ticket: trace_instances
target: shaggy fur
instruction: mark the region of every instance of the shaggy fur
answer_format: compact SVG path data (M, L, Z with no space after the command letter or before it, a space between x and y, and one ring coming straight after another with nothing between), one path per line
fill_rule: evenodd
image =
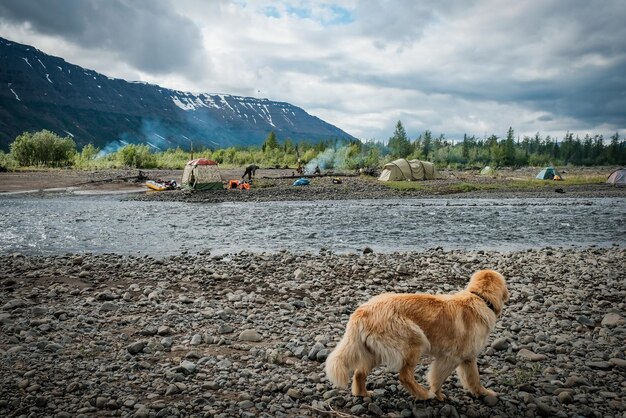
M477 356L487 343L487 339L509 296L504 277L494 270L482 270L473 274L467 288L453 295L399 294L389 293L374 297L362 305L351 315L343 338L327 359L325 369L327 377L337 387L346 387L352 374L352 395L357 396L372 396L366 389L366 376L375 367L384 364L393 371L398 371L400 382L418 400L436 398L443 401L442 383L456 369L463 387L476 396L496 394L492 391L483 387L480 382L477 364ZM429 390L417 383L414 376L414 369L424 354L434 358L428 374Z

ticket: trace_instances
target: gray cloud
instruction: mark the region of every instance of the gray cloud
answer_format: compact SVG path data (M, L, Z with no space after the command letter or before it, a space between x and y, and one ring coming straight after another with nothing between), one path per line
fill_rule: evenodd
M173 12L165 1L88 0L83 1L67 0L40 1L36 0L3 0L0 4L0 19L16 24L29 24L33 31L46 35L60 37L66 41L84 48L94 48L114 52L117 57L142 71L158 74L162 74L189 68L199 64L198 57L205 53L200 30L191 20Z

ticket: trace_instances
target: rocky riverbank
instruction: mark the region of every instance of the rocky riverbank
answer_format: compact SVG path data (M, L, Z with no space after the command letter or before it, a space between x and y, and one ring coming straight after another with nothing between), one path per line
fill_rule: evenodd
M370 176L357 176L355 172L325 172L323 176L311 177L309 186L294 186L293 169L260 168L250 190L223 190L200 192L177 190L162 192L151 191L144 185L147 179L175 180L180 183L182 179L182 170L147 170L113 169L91 171L71 170L49 170L0 173L0 197L26 193L45 195L54 195L60 193L85 194L128 194L127 199L157 201L169 201L203 203L342 200L417 198L568 198L626 197L626 187L617 187L604 183L604 179L612 171L613 167L574 167L565 172L566 178L588 179L581 182L558 182L548 181L531 183L537 170L529 167L517 169L500 169L495 177L480 175L478 170L442 170L437 179L412 184L418 187L396 190ZM225 185L230 179L240 180L244 168L220 169L221 179ZM342 183L333 182L338 177Z
M395 190L373 178L351 177L341 178L342 184L334 184L331 177L311 178L308 186L293 186L294 179L259 179L250 190L238 190L196 191L180 190L152 193L134 194L128 199L146 201L167 201L201 203L246 202L291 201L311 201L381 199L428 198L485 198L494 199L517 198L579 198L626 197L626 188L606 184L564 185L549 181L544 187L524 189L500 187L492 189L484 187L491 179L474 178L468 184L469 192L455 187L461 181L454 179L441 179L424 182L425 189ZM504 182L490 181L495 184Z
M54 257L26 257L19 254L1 255L0 296L0 416L107 416L164 417L200 416L243 417L311 416L474 417L501 416L623 417L626 410L626 312L625 250L621 248L576 250L547 249L510 253L432 250L416 253L375 254L336 254L323 250L318 254L295 254L283 251L274 254L186 255L159 259L113 255L69 255ZM479 361L483 383L501 395L474 400L460 388L454 375L444 385L447 401L413 402L394 375L380 367L368 379L368 386L376 395L371 398L353 398L346 389L331 388L323 373L323 362L341 336L350 312L371 296L388 291L450 293L464 287L471 273L481 268L494 268L506 275L512 298ZM424 366L415 371L419 381L424 381Z

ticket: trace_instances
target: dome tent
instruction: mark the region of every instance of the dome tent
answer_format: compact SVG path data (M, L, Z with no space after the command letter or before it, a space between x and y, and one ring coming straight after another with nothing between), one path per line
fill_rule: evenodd
M214 161L203 158L199 158L187 162L184 169L182 180L182 186L185 188L197 190L213 190L224 189L219 171L218 164Z
M426 161L414 160L398 159L384 165L383 170L378 180L383 181L398 181L409 180L407 181L435 179L437 174L434 164Z
M545 180L552 180L557 176L561 179L563 178L556 168L550 166L543 169L537 174L536 179Z
M608 183L616 185L626 185L626 168L621 168L612 172L609 176L607 180L607 184Z
M486 166L480 171L480 175L485 175L494 176L496 175L496 171L493 167L487 166Z

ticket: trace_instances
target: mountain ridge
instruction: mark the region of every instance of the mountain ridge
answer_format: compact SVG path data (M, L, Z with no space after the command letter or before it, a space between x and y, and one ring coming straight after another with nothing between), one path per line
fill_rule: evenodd
M315 142L324 139L354 139L351 135L290 103L228 94L194 93L171 89L148 83L113 78L68 62L62 58L46 54L34 47L17 43L0 37L0 149L8 150L9 145L21 132L48 129L60 135L73 137L79 147L90 142L101 149L112 143L145 143L156 149L178 147L186 148L203 146L213 148L219 147L260 145L270 131L274 131L279 139L305 140Z

